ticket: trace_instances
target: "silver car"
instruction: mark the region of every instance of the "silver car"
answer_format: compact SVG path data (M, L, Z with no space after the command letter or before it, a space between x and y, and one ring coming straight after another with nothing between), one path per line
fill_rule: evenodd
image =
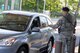
M53 34L54 30L50 27L48 26L53 24L50 18L46 15L40 13L36 13L23 11L3 11L0 16L0 53L34 53L31 51L35 51L33 52L36 53L36 51L41 53L45 52L47 53L51 53L53 44L54 44L54 32Z

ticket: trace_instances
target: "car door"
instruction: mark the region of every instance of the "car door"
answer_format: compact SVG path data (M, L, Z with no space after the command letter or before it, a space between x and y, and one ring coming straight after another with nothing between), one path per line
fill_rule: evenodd
M47 20L45 16L39 16L41 25L41 29L40 29L42 36L41 40L42 38L42 45L44 46L45 45L46 46L48 42L49 35L48 34L48 27L49 29L47 22Z
M30 44L32 48L36 48L37 49L41 47L41 36L42 36L40 31L33 31L32 32L33 28L35 30L37 30L38 27L38 30L40 26L39 23L39 18L37 17L35 18L34 18L32 22L30 28L30 30L31 32L32 30L31 34L30 34L28 38L29 38Z
M54 30L51 26L50 28L50 25L53 25L52 20L49 18L45 18L47 19L48 27L48 33L49 37L50 35L54 37Z

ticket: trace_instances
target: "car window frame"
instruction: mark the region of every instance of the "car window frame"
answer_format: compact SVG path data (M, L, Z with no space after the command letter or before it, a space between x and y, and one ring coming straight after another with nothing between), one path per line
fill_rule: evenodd
M39 15L35 15L31 16L33 18L31 18L28 26L26 30L26 31L31 33L31 26L33 22L33 20L37 17L39 17ZM40 22L40 26L41 28L41 24ZM40 20L40 19L39 18L39 20Z
M39 23L39 28L40 26L40 20L38 15L37 17L36 17L33 19L30 27L32 26L34 20L37 19L38 19Z
M46 20L46 22L47 26L43 27L42 27L41 20L40 20L40 24L41 28L43 28L47 27L48 25L47 17L42 15L40 15L39 18L40 19L40 17L44 17Z

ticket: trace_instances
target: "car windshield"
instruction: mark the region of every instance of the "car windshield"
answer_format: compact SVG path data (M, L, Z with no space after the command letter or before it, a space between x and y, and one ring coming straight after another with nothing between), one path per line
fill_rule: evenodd
M0 28L3 29L11 30L16 31L22 31L26 30L28 23L31 17L29 16L22 15L12 14L1 14L0 17Z

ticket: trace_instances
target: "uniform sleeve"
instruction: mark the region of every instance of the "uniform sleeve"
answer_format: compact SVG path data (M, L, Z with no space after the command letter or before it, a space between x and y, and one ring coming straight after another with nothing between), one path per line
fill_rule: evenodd
M56 28L60 27L62 24L62 19L59 19L57 23L51 26L51 27L55 29Z

